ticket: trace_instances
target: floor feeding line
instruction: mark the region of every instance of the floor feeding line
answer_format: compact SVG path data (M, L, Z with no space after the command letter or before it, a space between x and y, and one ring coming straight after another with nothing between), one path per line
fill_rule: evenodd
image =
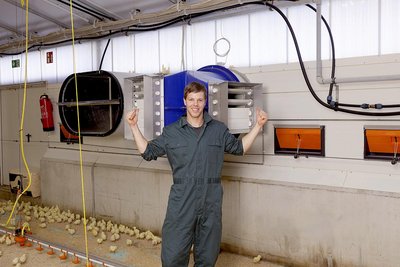
M88 267L90 266L89 257L88 246L87 227L86 212L85 195L83 167L82 148L81 135L80 126L79 103L78 92L77 77L76 73L75 48L74 23L73 16L73 5L72 0L70 0L70 7L71 29L72 42L73 58L73 68L75 84L76 104L77 114L78 136L79 151L80 161L80 166L81 186L82 198L83 218L84 232L85 242L86 262L86 266Z
M48 250L47 254L50 256L54 254L54 250L61 252L61 254L59 257L60 260L66 260L69 256L74 257L72 261L76 261L78 259L88 259L89 266L93 266L93 264L98 264L102 266L113 267L130 267L122 263L115 262L107 259L105 259L92 255L87 256L85 253L75 249L64 246L51 242L45 241L39 238L29 235L25 235L26 240L24 244L20 243L19 242L20 246L30 246L27 241L37 245L36 250L40 252L47 248ZM0 227L0 233L7 234L11 236L15 236L14 235L13 231Z

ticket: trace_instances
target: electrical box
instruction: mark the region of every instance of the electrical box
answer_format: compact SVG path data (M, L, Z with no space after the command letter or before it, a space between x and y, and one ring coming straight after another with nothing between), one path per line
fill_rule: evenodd
M124 103L126 112L130 111L134 108L139 108L139 113L138 124L139 128L146 139L150 140L162 134L163 120L163 95L162 89L163 81L162 76L139 75L135 77L124 78ZM130 127L126 122L125 124L125 138L131 140L133 139Z
M22 173L19 169L13 169L9 171L9 177L10 191L15 194L19 192L20 190L20 193L28 187L29 181L28 175L26 173ZM27 195L32 197L36 197L40 196L40 176L35 172L31 172L31 185L26 194Z

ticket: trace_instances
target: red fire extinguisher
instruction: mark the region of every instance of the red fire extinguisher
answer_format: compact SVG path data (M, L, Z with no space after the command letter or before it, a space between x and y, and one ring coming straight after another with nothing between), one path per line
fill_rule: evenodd
M54 130L53 113L53 109L52 104L48 96L49 95L44 94L40 96L40 102L41 116L41 120L43 128L43 131L52 131Z

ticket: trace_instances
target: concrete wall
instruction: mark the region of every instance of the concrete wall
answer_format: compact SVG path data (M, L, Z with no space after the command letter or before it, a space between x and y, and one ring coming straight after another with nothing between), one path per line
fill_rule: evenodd
M372 117L349 115L328 110L314 101L305 85L297 64L291 64L245 69L239 69L253 82L263 82L263 102L270 119L261 137L263 141L263 164L229 163L224 164L223 244L225 248L253 255L261 254L267 258L283 262L290 266L328 266L331 257L334 266L361 266L365 267L398 266L400 257L397 252L400 242L398 226L400 222L400 165L391 165L389 161L363 160L363 126L368 125L398 126L399 117ZM172 178L166 158L161 158L154 162L145 162L140 158L131 141L125 140L120 130L106 138L84 137L83 149L86 207L90 214L160 232ZM40 173L42 181L42 200L46 204L77 210L82 210L79 165L79 156L76 145L60 144L57 131L48 135L48 149L40 159ZM305 124L326 125L326 156L322 158L281 156L274 155L273 138L273 128L275 124L301 125ZM340 84L340 99L344 102L396 104L400 98L399 81ZM382 57L359 58L338 61L338 77L394 74L400 67L400 54ZM316 84L314 63L307 63L306 67L313 85L322 99L326 98L328 86ZM58 95L58 88L54 86L46 89L51 98L55 101ZM324 76L328 77L328 62L324 62Z
M313 168L287 171L276 163L272 165L258 166L250 170L239 164L225 164L223 181L224 191L223 214L223 247L230 250L251 255L261 254L268 259L298 266L327 266L327 258L331 257L336 266L397 266L400 259L397 249L400 244L400 231L398 227L400 220L400 197L398 193L382 192L371 190L348 188L338 185L320 185L290 182L267 179L280 171L282 178L293 179L297 172L302 176L313 175ZM134 156L96 156L85 153L84 156L90 163L84 166L87 210L90 215L123 223L159 233L164 218L171 180L171 176L166 159L161 159L154 163L145 162ZM69 162L64 158L75 155L60 155L58 150L49 150L42 161L42 201L49 205L57 205L75 210L82 210L78 172L79 166L78 162ZM320 159L310 159L314 165L321 165L320 176L322 180L334 179L338 173L325 169ZM351 176L352 172L343 163L342 177ZM372 169L365 165L365 180L372 176L367 175ZM399 180L400 176L396 175L393 179ZM378 177L384 174L374 173Z

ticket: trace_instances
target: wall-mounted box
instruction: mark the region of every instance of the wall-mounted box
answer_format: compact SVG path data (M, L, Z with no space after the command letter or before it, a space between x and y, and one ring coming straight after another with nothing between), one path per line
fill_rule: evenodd
M308 155L317 156L325 156L325 126L315 125L274 125L274 150L275 154L285 154L294 155L295 159L301 155L310 156Z
M396 164L399 159L398 155L400 151L400 145L399 147L400 139L400 127L396 126L364 126L364 159L387 159L391 160L392 164Z
M19 193L26 189L29 183L29 179L27 173L23 173L18 169L13 169L9 171L9 177L10 191L15 194L19 191L21 191ZM31 172L31 184L29 189L25 193L27 196L36 197L40 196L41 192L40 187L40 178L39 174L35 172Z

